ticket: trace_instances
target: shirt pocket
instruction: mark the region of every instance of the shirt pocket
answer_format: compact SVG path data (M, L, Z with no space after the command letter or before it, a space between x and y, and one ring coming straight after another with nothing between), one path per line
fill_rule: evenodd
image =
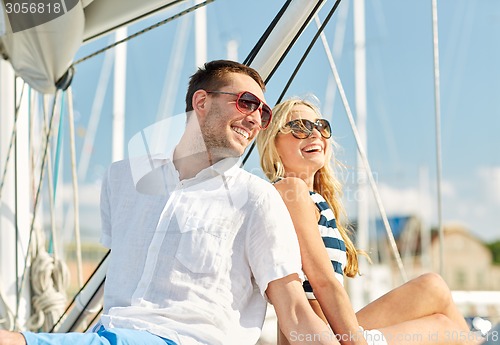
M191 272L201 274L213 274L219 270L224 254L223 254L227 238L228 229L229 223L222 221L214 221L213 218L210 222L206 220L192 217L187 220L185 225L181 232L179 245L175 256L177 260Z

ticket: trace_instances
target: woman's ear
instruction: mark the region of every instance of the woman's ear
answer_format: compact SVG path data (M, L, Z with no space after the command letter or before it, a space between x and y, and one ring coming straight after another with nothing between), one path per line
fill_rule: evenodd
M206 91L204 90L198 90L193 94L192 103L193 109L197 114L202 116L202 117L206 114L207 110L206 104L208 99L208 95Z

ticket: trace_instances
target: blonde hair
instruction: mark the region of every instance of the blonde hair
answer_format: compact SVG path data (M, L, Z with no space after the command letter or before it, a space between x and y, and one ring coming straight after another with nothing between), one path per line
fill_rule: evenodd
M288 133L283 128L291 118L292 109L297 105L304 105L310 108L321 118L321 114L318 108L312 103L303 99L292 98L277 105L272 109L273 117L271 122L266 130L260 132L256 140L257 147L260 155L260 163L264 173L269 180L273 182L285 177L285 172L283 164L277 150L275 140L279 132ZM314 192L321 194L333 211L336 219L337 227L346 245L347 263L344 272L347 276L352 277L359 273L358 262L358 253L363 253L357 250L349 236L350 232L346 225L347 221L346 212L341 200L342 194L342 184L339 179L335 176L334 170L331 164L326 164L315 173L313 188ZM331 147L326 152L327 162L330 162L333 156ZM336 166L342 166L334 157L333 161ZM337 146L334 141L330 139L330 146Z

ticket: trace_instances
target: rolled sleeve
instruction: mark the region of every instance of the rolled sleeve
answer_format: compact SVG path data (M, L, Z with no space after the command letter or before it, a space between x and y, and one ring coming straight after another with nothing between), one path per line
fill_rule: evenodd
M265 292L269 283L275 280L283 278L291 274L297 274L301 280L305 280L301 267L300 249L292 221L287 209L278 192L273 188L269 192L261 197L252 217L252 222L247 240L247 249L250 265L257 284L262 295L267 299Z

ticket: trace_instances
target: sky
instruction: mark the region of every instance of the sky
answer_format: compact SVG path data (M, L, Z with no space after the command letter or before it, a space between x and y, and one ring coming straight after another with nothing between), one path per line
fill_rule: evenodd
M388 216L418 215L431 227L437 226L436 140L431 1L365 0L366 22L367 154ZM500 240L500 103L497 96L500 92L500 2L496 0L438 0L438 20L440 67L443 223L461 223L482 241ZM127 53L125 142L129 141L139 130L152 124L159 118L182 113L187 82L195 67L194 56L193 15L188 15L182 32L177 31L181 24L172 22L128 42ZM341 179L346 184L344 201L351 219L356 220L356 144L323 47L318 40L285 96L317 97L324 116L331 121L334 138L341 147L335 155L346 167ZM208 60L227 58L227 43L232 40L238 43L238 60L243 61L282 5L281 1L253 0L218 0L207 6L207 33ZM113 92L112 74L107 88L86 177L81 179L82 227L98 234L99 224L95 221L101 177L111 161L111 121ZM325 30L350 106L356 117L354 84L353 0L343 0ZM104 57L100 55L78 65L72 86L75 99L77 138L77 153L81 155L84 137L87 133ZM270 105L274 105L308 44L317 30L313 22L301 37L267 86L266 99ZM170 69L174 41L183 32L186 45L177 85L167 98L161 99L165 81L174 78L176 74ZM107 44L114 38L108 36L81 46L76 58L81 58ZM130 34L169 16L173 12L167 12L128 27ZM257 155L255 151L245 168L260 175ZM324 19L334 2L328 2L320 13L320 20ZM372 198L370 212L372 219L379 217ZM166 102L172 106L168 110L162 107ZM64 193L69 201L72 194L68 191Z

